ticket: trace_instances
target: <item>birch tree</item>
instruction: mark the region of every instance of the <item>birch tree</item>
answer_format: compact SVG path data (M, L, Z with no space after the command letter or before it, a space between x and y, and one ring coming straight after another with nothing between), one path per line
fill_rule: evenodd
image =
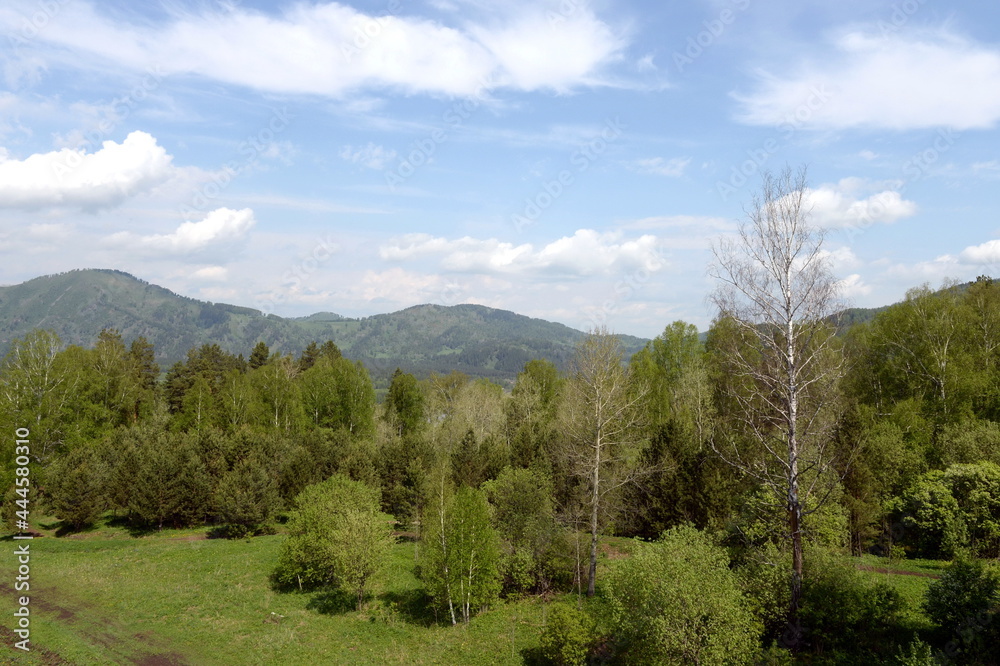
M623 363L623 351L619 339L602 326L590 333L578 346L573 361L573 373L568 382L563 423L564 430L568 436L564 453L571 473L582 481L589 518L590 546L589 574L587 596L594 596L599 532L605 520L613 514L613 494L635 478L639 471L636 464L638 458L639 410L645 391L633 385Z
M828 420L842 364L833 343L834 330L825 319L839 308L837 285L823 250L823 234L809 223L805 171L784 170L780 175L764 174L761 186L734 238L723 239L713 248L715 260L709 272L720 283L711 298L718 310L718 318L734 329L721 347L716 349L728 378L725 398L742 427L738 438L731 431L718 433L712 445L724 460L752 476L787 513L787 529L792 548L791 598L788 617L790 629L797 631L802 587L803 563L802 523L804 514L818 510L837 484Z

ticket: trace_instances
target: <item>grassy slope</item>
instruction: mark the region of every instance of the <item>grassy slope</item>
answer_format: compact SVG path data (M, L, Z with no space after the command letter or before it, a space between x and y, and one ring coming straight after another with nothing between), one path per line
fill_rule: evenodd
M324 593L278 594L270 589L267 578L276 560L283 536L277 535L238 541L204 540L205 530L166 531L137 539L120 530L104 527L68 538L49 537L32 540L32 653L26 656L6 646L0 650L0 664L15 654L19 664L58 663L42 659L40 648L46 648L73 664L142 663L156 656L161 664L260 664L285 663L376 664L522 664L524 651L537 647L546 605L534 598L506 604L474 619L470 626L435 625L425 611L425 599L414 573L414 544L397 543L387 572L366 611L338 609ZM907 605L902 618L905 630L922 631L930 626L919 606L926 588L948 563L915 560L891 563L892 571L926 574L919 576L879 572L887 561L866 556L857 561L867 575L884 580L901 592ZM602 570L609 560L627 556L634 546L631 539L602 538ZM13 581L14 557L0 557L0 586ZM13 628L12 614L3 612L0 626ZM278 623L269 622L272 612L285 617ZM12 551L11 540L1 550Z
M270 536L241 541L187 539L205 532L168 532L138 539L100 529L81 538L43 538L32 541L33 654L17 663L40 663L38 648L45 647L74 664L130 663L156 655L179 663L212 664L330 663L335 664L521 664L521 651L537 646L545 605L534 599L505 604L475 619L469 626L437 626L421 613L422 593L414 573L413 543L400 543L394 548L389 573L377 592L377 600L361 613L350 610L324 611L330 600L321 593L277 594L269 588L267 577L276 560L282 536ZM13 581L13 558L6 556L0 564L2 581ZM13 617L5 612L0 624L12 629ZM278 624L268 622L272 612L286 617ZM0 661L16 652L7 645L0 654Z

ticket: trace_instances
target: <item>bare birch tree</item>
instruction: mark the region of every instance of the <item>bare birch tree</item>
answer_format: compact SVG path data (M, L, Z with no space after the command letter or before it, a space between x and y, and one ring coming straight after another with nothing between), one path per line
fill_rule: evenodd
M787 529L792 548L791 599L788 618L790 629L797 631L803 572L802 520L805 514L817 511L837 484L829 419L841 370L840 354L833 347L834 328L825 319L839 308L838 287L822 248L823 233L809 224L805 170L794 173L787 168L779 175L764 173L760 192L755 196L736 237L721 240L713 250L715 259L709 273L720 282L711 298L720 316L736 330L729 343L718 349L729 377L726 397L742 425L743 440L721 431L713 440L715 450L725 461L750 475L771 492L776 504L787 510Z
M611 513L611 495L634 478L638 472L636 465L638 454L637 440L640 435L638 408L645 392L633 385L623 363L623 351L619 339L602 327L590 333L579 345L573 360L573 373L569 380L564 415L565 430L568 436L565 452L570 472L584 481L591 539L587 596L594 596L599 532L602 519Z

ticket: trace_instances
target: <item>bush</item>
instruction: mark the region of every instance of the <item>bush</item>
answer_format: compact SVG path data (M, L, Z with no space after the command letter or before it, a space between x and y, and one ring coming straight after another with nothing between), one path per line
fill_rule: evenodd
M595 629L593 620L588 614L566 603L556 603L550 607L547 623L540 637L542 655L558 666L576 666L584 664L595 637Z
M306 589L334 585L356 597L358 608L362 603L365 591L371 580L383 567L393 542L389 518L379 511L380 490L336 474L326 481L307 487L295 500L295 509L291 514L288 525L290 535L282 548L272 580L277 587Z
M832 650L861 655L881 655L887 658L888 638L903 607L902 597L892 587L880 580L873 582L860 573L849 559L821 550L813 550L807 553L803 590L803 602L800 616L806 640L819 652Z
M981 561L959 560L946 570L939 580L935 581L928 587L923 606L925 611L932 621L940 627L942 641L947 641L944 653L962 663L977 663L978 658L992 656L993 660L984 663L997 663L996 647L1000 642L1000 575L995 566L986 566Z
M630 663L681 664L751 663L758 654L761 629L739 587L736 575L729 568L729 560L724 550L713 544L707 536L690 526L680 526L667 531L654 544L643 544L632 557L619 561L608 577L606 588L611 621L615 635L621 639Z

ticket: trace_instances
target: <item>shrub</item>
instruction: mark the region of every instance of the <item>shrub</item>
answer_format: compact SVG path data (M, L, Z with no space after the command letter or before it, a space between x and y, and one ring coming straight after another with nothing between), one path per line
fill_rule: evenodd
M277 587L306 589L334 585L356 597L360 609L365 591L371 580L383 567L393 542L389 518L379 511L380 490L337 474L326 481L307 487L296 499L288 524L290 536L283 546L272 580Z
M547 623L542 632L540 639L542 655L558 666L576 666L584 664L595 637L595 629L593 619L586 613L566 603L556 603L550 607Z
M759 651L758 641L761 629L739 587L736 575L729 568L729 560L724 550L713 544L707 536L690 526L680 526L664 532L658 542L643 545L632 557L619 561L608 577L606 588L611 622L631 662L663 664L692 664L751 663Z
M947 641L945 651L948 657L956 658L961 663L975 663L978 658L991 655L996 663L996 645L1000 644L1000 575L995 566L988 566L979 561L971 560L959 560L946 570L939 580L935 581L928 587L923 606L925 611L932 621L940 627L942 639Z
M807 553L801 619L806 639L816 651L834 650L848 653L873 655L884 653L888 644L887 637L904 605L899 593L882 581L872 581L859 572L851 561L835 554L816 549Z

